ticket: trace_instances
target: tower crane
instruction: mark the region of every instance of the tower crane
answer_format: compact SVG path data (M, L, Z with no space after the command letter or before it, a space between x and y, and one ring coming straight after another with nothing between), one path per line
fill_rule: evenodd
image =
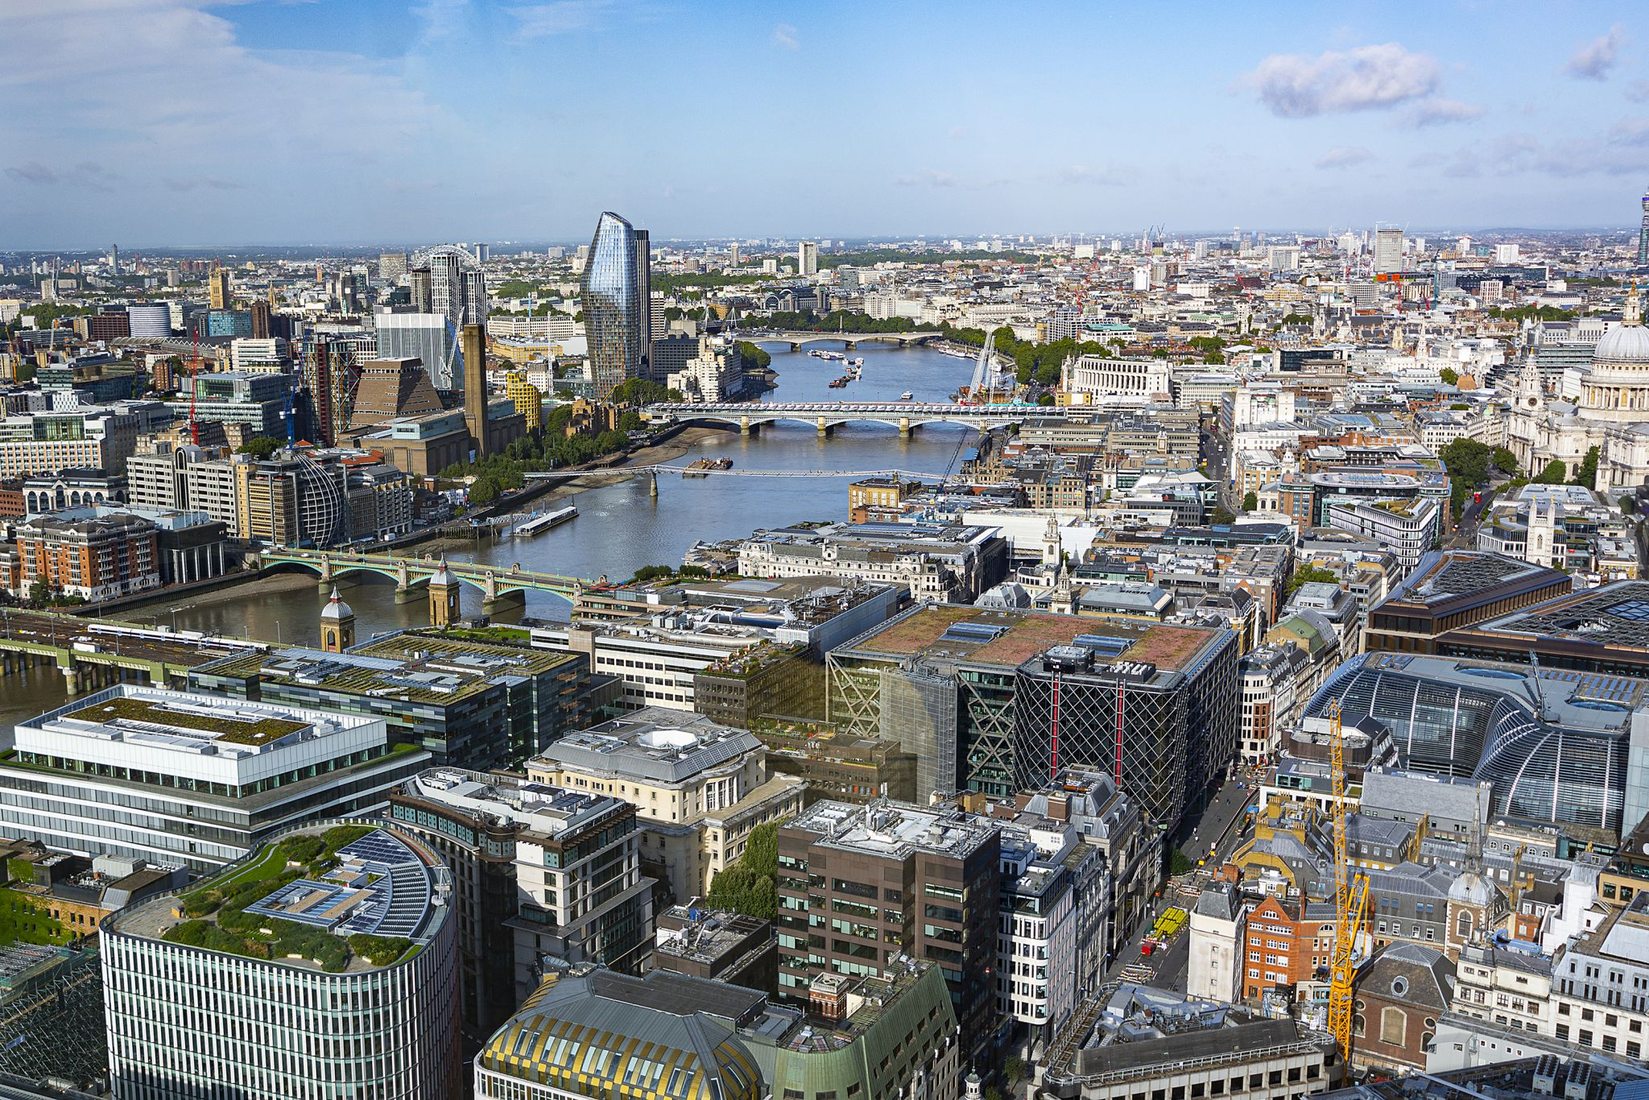
M1339 699L1332 699L1329 704L1331 735L1331 766L1336 916L1334 944L1331 958L1328 1009L1329 1028L1341 1056L1349 1062L1353 1027L1353 981L1357 940L1366 916L1368 901L1368 878L1361 871L1352 876L1348 855L1347 818L1343 728Z

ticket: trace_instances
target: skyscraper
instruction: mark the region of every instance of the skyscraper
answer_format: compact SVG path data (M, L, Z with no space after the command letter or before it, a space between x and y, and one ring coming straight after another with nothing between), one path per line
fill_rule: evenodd
M818 264L818 246L816 242L802 241L798 247L798 274L805 276L817 274Z
M232 302L230 284L230 274L227 268L218 267L210 271L208 277L209 298L210 308L217 310L229 309Z
M604 400L626 379L647 376L650 333L650 281L648 277L650 258L646 231L636 231L625 219L611 212L604 212L598 221L580 283L588 345L588 356L597 397Z
M1376 274L1389 274L1398 273L1403 270L1403 231L1399 228L1381 228L1376 231L1374 258L1374 270Z
M1649 265L1649 194L1645 194L1641 200L1642 212L1638 250L1637 265L1641 267Z
M420 354L437 389L461 393L465 379L462 348L457 335L467 325L485 325L488 309L484 276L475 257L465 249L454 245L443 245L414 253L410 271L412 303L415 311L425 316L438 315L445 320L444 353L436 358L398 345L389 355ZM383 335L385 315L379 315L380 352L383 353Z

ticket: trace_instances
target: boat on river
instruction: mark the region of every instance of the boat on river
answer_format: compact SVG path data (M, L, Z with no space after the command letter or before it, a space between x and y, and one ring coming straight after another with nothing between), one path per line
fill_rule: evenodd
M682 471L682 477L706 477L709 472L730 470L733 466L733 460L725 456L713 459L700 459L693 462Z
M579 511L574 504L559 509L534 515L514 526L511 532L512 536L530 536L552 528L577 517Z

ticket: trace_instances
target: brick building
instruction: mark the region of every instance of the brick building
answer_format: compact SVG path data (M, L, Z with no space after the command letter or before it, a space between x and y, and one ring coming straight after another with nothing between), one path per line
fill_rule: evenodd
M162 583L155 525L134 515L117 514L82 518L36 517L16 526L16 544L21 566L14 595L26 596L37 583L66 596L78 596L92 602L113 599L159 587Z
M1244 1000L1257 1001L1268 991L1278 988L1293 989L1301 983L1313 980L1330 964L1334 938L1335 913L1332 905L1325 903L1303 903L1268 897L1249 913L1244 935L1241 989Z

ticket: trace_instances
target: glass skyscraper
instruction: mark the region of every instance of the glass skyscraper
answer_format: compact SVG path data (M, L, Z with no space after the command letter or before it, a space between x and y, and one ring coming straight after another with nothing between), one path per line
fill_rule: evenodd
M625 219L611 212L603 212L598 222L580 284L592 377L597 398L608 399L614 388L628 378L647 377L650 336L650 251L646 231L635 230Z

